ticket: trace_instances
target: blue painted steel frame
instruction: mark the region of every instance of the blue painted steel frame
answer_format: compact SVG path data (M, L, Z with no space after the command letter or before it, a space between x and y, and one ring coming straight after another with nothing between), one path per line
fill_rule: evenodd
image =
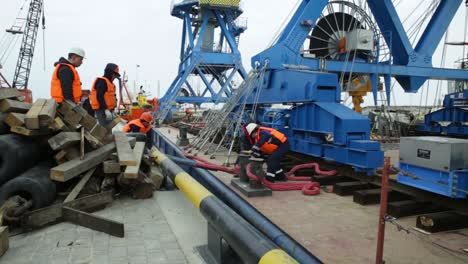
M398 182L421 189L453 198L468 198L468 170L458 170L447 172L439 171L399 162L399 168L406 173L398 173Z
M265 104L284 103L293 104L288 121L276 121L276 125L283 123L284 127L278 127L288 135L294 151L333 160L353 166L356 170L370 173L383 164L383 154L378 143L370 141L369 132L371 127L368 119L341 105L340 102L341 88L338 82L337 73L365 74L370 76L375 99L377 94L378 77L383 75L387 89L387 95L390 99L391 76L395 78L407 92L416 92L427 79L443 79L466 80L468 75L465 70L439 69L432 67L432 56L445 31L463 0L442 0L417 45L413 48L391 0L367 0L368 4L387 43L393 60L385 62L359 62L347 63L342 61L306 58L299 52L329 0L303 0L275 44L252 58L252 66L268 67L265 77L257 89L261 89L258 102L252 97L247 102L252 103ZM265 125L273 125L263 116L258 114L257 118ZM293 70L291 66L299 66L303 70Z
M233 91L231 82L237 72L244 80L247 74L242 64L241 55L237 45L236 38L245 31L246 28L238 27L234 21L242 12L240 9L214 9L206 7L201 7L206 14L200 24L195 17L200 14L194 12L194 7L199 5L197 1L187 0L173 6L171 14L183 20L183 24L182 41L180 55L180 62L178 74L170 86L166 93L160 100L160 112L164 112L164 108L170 108L172 102L183 103L191 103L199 105L210 102L214 103L221 102L225 102L231 95ZM230 48L230 53L210 51L204 51L201 47L204 38L208 23L212 23L214 19L221 30L219 42L228 44ZM204 90L201 94L197 94L191 86L188 79L192 74L200 77L205 86ZM191 96L185 97L179 96L180 89L185 85ZM221 88L216 92L213 85L216 80ZM210 81L207 75L213 75ZM230 70L230 74L226 74Z
M424 122L417 126L417 131L424 132L431 134L464 137L468 137L468 110L465 108L468 107L468 89L462 92L458 92L446 95L444 99L443 108L439 110L430 113L425 116ZM441 126L441 122L450 123L446 126Z

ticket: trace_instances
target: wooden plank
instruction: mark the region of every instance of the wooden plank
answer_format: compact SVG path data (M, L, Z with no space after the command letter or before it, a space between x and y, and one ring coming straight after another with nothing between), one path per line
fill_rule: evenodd
M59 106L57 110L61 115L65 116L68 112L72 111L73 108L76 107L76 104L68 100L64 100Z
M106 174L122 173L121 172L122 169L121 166L118 162L111 160L107 161L104 161L103 164L103 172Z
M92 129L90 132L91 136L92 135L99 140L102 140L107 134L107 129L97 123Z
M114 151L116 147L115 143L111 143L91 152L86 154L83 160L79 159L79 158L71 160L53 168L50 171L50 178L55 181L64 182L69 180L92 168L106 160L110 154Z
M40 127L46 127L52 124L54 121L56 115L56 111L57 105L54 99L48 99L41 110L39 114L39 123Z
M81 138L81 136L79 132L62 132L52 137L48 140L49 145L54 151L58 150L62 150L67 148L80 142Z
M24 126L25 114L17 113L7 113L3 121L5 123L9 126L11 127L16 126Z
M90 134L90 132L85 130L84 134L85 138L92 147L95 148L95 149L103 146L102 142Z
M4 226L0 226L0 256L3 256L5 253L9 248L9 234L8 227ZM1 88L0 90L2 90Z
M67 161L66 157L67 153L65 150L62 150L60 151L55 155L54 156L55 161L59 164L65 163Z
M422 214L439 212L443 211L447 211L449 209L434 204L430 202L426 202L410 200L406 200L404 201L400 201L392 202L388 203L388 214L392 216L397 218L402 217Z
M81 128L80 139L80 159L82 160L84 159L85 151L85 146L84 142L85 144L84 134L85 128L83 127Z
M48 131L42 130L31 130L24 127L19 126L15 126L10 128L10 131L14 133L26 136L35 136L48 135L49 133Z
M118 237L124 237L124 224L97 216L64 206L62 209L63 217L66 221L98 231L103 232L110 235Z
M80 123L87 131L91 131L97 123L97 120L90 115L88 114L87 114L81 119Z
M21 102L9 99L2 99L4 100L0 100L0 112L8 113L10 112L23 113L27 113L31 107L32 105L29 103Z
M134 179L138 178L138 174L140 167L142 157L144 152L145 146L145 142L137 142L133 150L133 153L137 163L135 166L127 166L124 173L124 177L127 178Z
M0 100L3 99L13 99L19 97L23 96L22 95L17 89L9 88L2 88L4 89L0 89Z
M130 146L129 142L127 138L123 132L118 132L114 134L114 138L117 149L119 160L120 165L125 166L134 166L138 163Z
M48 127L52 130L57 131L71 132L72 130L68 128L61 118L60 117L56 117L54 120L54 122Z
M81 121L83 117L78 113L76 113L76 112L72 110L68 112L64 115L64 121L70 125L71 127L76 128L80 125L80 121Z
M40 127L39 119L39 115L47 100L45 99L39 99L34 102L34 103L30 109L26 114L25 121L25 127L29 129L39 129Z
M66 203L75 200L75 199L88 181L95 171L96 168L92 168L87 172L75 186L72 190L68 195L64 201L64 203Z
M65 203L54 204L54 205L29 212L26 212L22 220L21 226L27 229L35 229L39 228L55 223L59 222L63 220L62 215L62 207L65 206L76 209L82 211L89 212L93 212L102 208L109 204L113 201L112 193L113 192L109 191L81 198Z

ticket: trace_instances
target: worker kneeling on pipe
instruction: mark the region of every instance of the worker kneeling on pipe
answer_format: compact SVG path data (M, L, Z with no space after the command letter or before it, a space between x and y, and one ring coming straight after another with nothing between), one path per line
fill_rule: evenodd
M252 156L256 158L261 158L265 155L268 155L267 162L267 174L266 179L271 182L277 181L285 181L287 178L283 170L280 166L280 162L290 149L289 143L286 136L282 133L272 128L262 127L254 123L247 124L246 130L253 143L252 152Z

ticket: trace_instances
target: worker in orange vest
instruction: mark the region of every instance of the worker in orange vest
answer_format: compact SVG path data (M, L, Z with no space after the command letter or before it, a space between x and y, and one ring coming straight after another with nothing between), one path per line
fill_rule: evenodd
M261 158L265 155L268 155L267 164L267 172L266 179L271 182L278 181L285 181L287 178L283 170L280 165L281 160L287 153L290 149L289 143L286 136L282 133L272 128L259 126L259 124L251 123L247 125L246 130L253 143L252 152L252 156L256 158Z
M151 122L154 120L149 112L143 112L139 119L135 119L129 122L123 129L124 132L143 133L147 134L152 129Z
M95 111L95 115L100 125L107 126L113 119L117 117L116 113L114 111L117 105L116 92L116 88L113 82L116 78L120 77L119 69L118 65L112 63L108 63L105 68L103 77L99 77L94 81L91 92L90 98L91 108Z
M54 62L55 69L52 76L51 87L51 96L57 103L61 103L65 100L69 100L77 104L81 103L82 90L82 86L81 82L80 77L76 69L82 65L85 54L84 50L80 48L73 48L69 50L68 59L61 57L55 64Z

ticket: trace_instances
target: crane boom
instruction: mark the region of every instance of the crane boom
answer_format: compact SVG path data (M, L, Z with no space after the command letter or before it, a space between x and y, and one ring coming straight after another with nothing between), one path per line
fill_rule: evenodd
M18 89L27 89L32 62L33 58L37 35L40 22L41 15L43 11L43 0L31 0L28 13L26 22L21 46L13 80L12 87Z

